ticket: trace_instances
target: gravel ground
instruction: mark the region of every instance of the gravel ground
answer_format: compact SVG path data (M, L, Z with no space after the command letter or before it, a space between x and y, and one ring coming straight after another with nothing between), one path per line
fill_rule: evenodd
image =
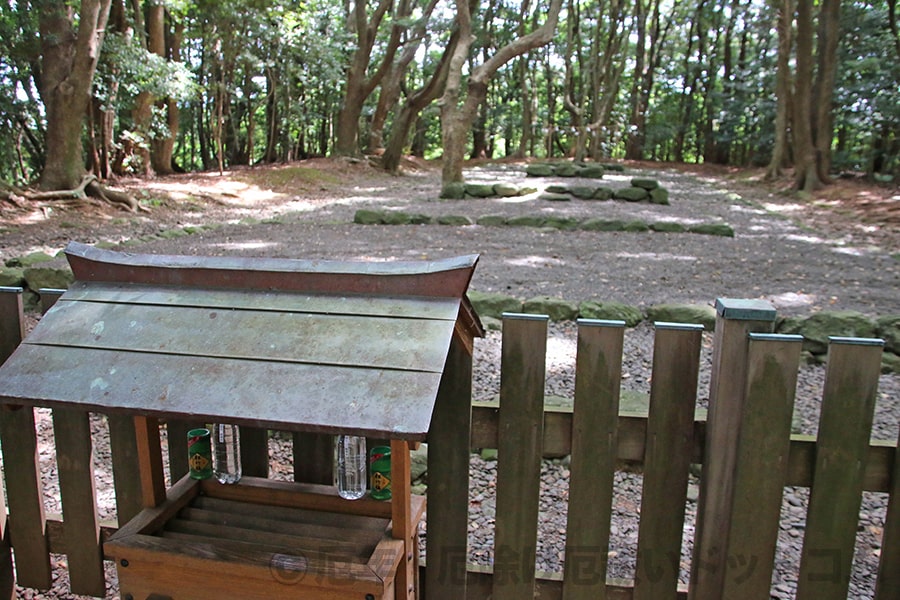
M422 259L478 252L482 257L471 286L482 291L498 291L524 298L545 294L572 300L603 299L644 306L665 302L711 303L716 297L764 298L772 302L781 314L806 314L824 308L855 309L873 316L900 313L900 261L890 255L898 251L896 230L837 220L826 223L803 219L803 208L775 195L744 189L737 194L725 190L726 182L698 178L673 170L642 171L639 175L657 177L670 191L671 207L619 202L542 202L533 196L508 200L437 201L435 174L428 173L346 187L338 200L288 204L274 210L258 208L251 214L277 218L275 223L232 224L180 238L150 241L130 250L151 253L260 255L309 258ZM353 226L352 213L363 207L385 207L432 215L545 214L690 223L718 221L729 223L736 231L734 239L692 234L568 232L544 229L430 226ZM565 459L544 461L538 570L562 570L568 473ZM617 474L609 575L632 577L640 502L640 473ZM773 597L793 598L808 495L807 489L786 488ZM496 463L474 456L472 461L470 560L483 564L491 563ZM872 598L887 496L867 492L862 509L851 594L853 598ZM550 332L554 352L547 365L547 394L572 397L575 329L573 324L552 324ZM623 387L649 393L653 332L649 325L626 330ZM500 334L492 332L476 347L475 400L492 399L499 391ZM900 421L900 377L881 376L873 438L896 440ZM804 433L815 433L824 374L822 366L804 366L800 372L796 405ZM59 513L50 416L39 410L41 471L47 491L46 512ZM113 501L103 419L95 419L100 515L108 518ZM470 171L469 180L525 181L520 166L504 165ZM69 598L65 569L57 568L53 592L38 594L30 590L17 590L20 598ZM682 564L683 580L687 577L696 503L692 499L687 506ZM706 335L698 395L705 401L709 382L710 338ZM273 456L290 456L282 441L274 440ZM617 187L638 172L607 177ZM278 476L290 477L290 469L281 463ZM697 481L692 478L690 496L695 499ZM64 565L65 557L53 557L57 565ZM118 598L114 584L107 597Z

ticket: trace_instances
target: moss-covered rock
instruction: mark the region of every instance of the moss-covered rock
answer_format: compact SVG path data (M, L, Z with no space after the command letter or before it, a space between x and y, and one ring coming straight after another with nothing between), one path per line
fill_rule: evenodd
M519 215L521 216L512 217L507 220L507 225L517 227L539 227L543 226L547 218L539 215Z
M383 224L390 225L406 225L411 223L411 215L401 211L395 211L385 211L383 214Z
M51 261L55 258L43 252L34 252L24 256L12 258L6 261L6 266L11 267L30 267L42 263Z
M572 200L571 196L567 194L557 194L545 192L546 193L541 194L538 199L543 201L558 202L567 202Z
M567 194L571 193L569 185L563 184L551 184L545 187L545 192L553 194Z
M440 225L457 226L463 226L472 225L473 221L470 217L462 215L446 215L444 216L440 216L435 219L435 222Z
M592 199L597 189L595 186L573 186L571 189L571 194L580 199Z
M416 225L424 225L431 224L433 221L432 217L422 214L409 214L409 223Z
M598 164L585 164L581 170L580 177L596 179L602 178L605 174L605 170L603 166Z
M42 267L32 267L25 269L23 274L27 287L31 290L36 292L43 288L52 289L67 289L74 280L73 272L67 267L62 268Z
M663 205L669 205L669 193L667 189L660 187L650 190L649 196L649 200L652 204Z
M443 185L440 195L440 198L445 199L465 199L466 185L464 182L453 182Z
M668 221L663 221L650 224L650 229L657 232L668 233L682 233L686 231L686 229L684 225L680 223Z
M507 225L507 217L500 215L484 215L476 219L476 223L479 225L489 227L494 227L503 226Z
M568 162L565 162L554 165L554 174L559 177L575 177L579 175L580 169L576 164Z
M522 194L522 188L516 184L501 182L493 185L493 192L496 196L503 197L514 197Z
M630 232L644 232L649 231L650 228L648 224L642 221L635 220L627 222L623 228L623 231Z
M578 305L573 302L547 296L540 296L528 299L523 304L523 312L531 314L538 314L547 315L551 321L562 321L575 319L578 313Z
M483 318L488 318L501 319L504 312L513 312L518 313L522 312L523 304L521 300L507 295L489 292L482 292L475 290L468 290L467 295L472 305L479 317Z
M495 195L494 184L482 183L469 183L465 185L465 193L470 196L481 198L487 198Z
M631 186L641 188L650 191L659 188L659 183L656 179L648 178L633 178L631 181Z
M592 199L596 200L607 201L612 199L614 195L614 189L607 187L597 187L592 198Z
M733 228L729 225L722 223L709 223L690 226L688 232L707 235L713 235L733 238L735 234Z
M804 318L786 319L779 325L779 332L789 334L798 334L804 337L803 348L815 354L826 354L828 349L828 338L832 336L870 338L876 337L876 325L874 321L865 315L856 311L821 311Z
M617 302L593 301L585 301L580 304L579 309L579 316L582 318L604 320L619 320L624 321L627 327L633 327L637 325L642 321L644 317L640 308Z
M367 225L382 224L384 217L384 211L379 210L359 209L354 213L354 223L359 224Z
M17 267L7 267L3 268L0 268L0 286L5 287L23 287L25 284L24 269Z
M638 202L647 200L649 197L649 193L646 189L638 187L629 187L616 190L614 193L614 198L631 202Z
M654 322L665 322L695 324L702 324L706 330L710 331L715 328L716 316L716 312L714 307L707 305L679 304L660 304L652 306L647 309L647 320Z
M550 177L554 175L554 167L545 163L535 163L533 164L529 164L526 168L526 174L531 177Z
M578 228L580 220L574 217L548 216L543 224L543 227L547 227L555 229L566 230L572 230Z

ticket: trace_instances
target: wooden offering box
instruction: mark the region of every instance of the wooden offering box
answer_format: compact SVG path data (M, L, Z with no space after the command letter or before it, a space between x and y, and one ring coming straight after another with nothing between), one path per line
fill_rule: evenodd
M347 501L340 498L328 487L277 482L256 478L244 478L238 485L223 485L213 480L197 481L185 478L169 490L167 501L143 512L124 527L105 545L105 551L116 558L121 590L135 598L147 598L154 594L173 598L296 599L391 599L404 597L395 589L401 565L415 566L415 529L410 530L407 540L393 538L391 504L368 499ZM418 523L424 510L424 497L412 496L410 523ZM407 562L405 541L411 544L413 555ZM415 569L407 575L415 584Z
M419 263L374 263L120 254L73 243L66 250L76 280L0 369L0 403L132 415L144 508L103 546L104 555L116 559L122 599L250 599L254 598L353 599L416 599L417 526L424 512L424 499L410 496L409 447L427 437L439 391L471 376L448 357L452 347L471 356L473 338L484 333L465 295L478 257L473 256ZM235 423L252 431L282 430L330 443L329 434L353 434L391 441L392 501L341 500L334 487L245 477L233 486L182 479L167 491L164 484L159 419L172 423ZM169 438L170 450L187 441Z

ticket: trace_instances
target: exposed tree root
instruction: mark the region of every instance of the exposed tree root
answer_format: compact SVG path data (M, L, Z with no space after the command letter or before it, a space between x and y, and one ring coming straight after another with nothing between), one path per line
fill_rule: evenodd
M77 187L71 190L37 191L30 191L20 190L4 183L0 189L0 198L22 207L21 200L38 201L71 200L87 200L89 196L98 199L122 209L132 212L151 212L147 208L142 206L128 193L110 189L100 184L95 176L90 174L85 176Z

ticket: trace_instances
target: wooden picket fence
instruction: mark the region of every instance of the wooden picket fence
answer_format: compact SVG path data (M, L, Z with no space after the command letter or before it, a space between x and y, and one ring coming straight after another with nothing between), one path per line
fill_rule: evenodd
M877 600L900 599L900 459L896 442L870 441L882 350L881 341L837 338L831 342L817 438L791 435L791 419L802 341L798 336L770 335L775 313L750 303L721 301L716 329L707 419L695 419L702 331L698 325L656 323L649 415L619 414L624 323L579 320L573 410L547 410L544 405L547 318L531 315L506 315L503 328L499 405L471 405L471 383L456 379L442 384L442 395L453 400L438 404L429 436L429 490L426 564L422 569L422 596L430 600L554 598L717 599L769 598L784 487L790 485L811 488L796 597L802 600L847 599L863 491L889 493L876 591ZM52 581L50 553L66 554L72 593L102 596L106 593L103 543L117 525L98 521L89 415L76 411L53 411L62 516L45 515L33 409L0 409L0 432L7 497L0 504L0 598L15 597L15 585L48 590ZM541 460L544 455L571 455L565 564L562 576L546 576L535 571ZM473 449L498 449L494 568L467 565L469 460ZM643 481L635 573L630 582L608 579L607 567L615 473L623 461L640 466ZM124 523L141 509L133 420L108 415L118 523ZM678 583L681 552L690 465L703 464L689 584ZM22 291L5 287L0 293L0 360L5 359L23 338ZM267 431L241 430L245 474L268 476ZM298 467L330 456L325 436L296 436L294 450ZM186 472L186 451L173 443L168 454L173 482ZM455 371L471 372L471 356L451 347ZM170 439L182 439L190 423L167 423ZM322 478L327 470L310 473L297 469L296 478ZM46 291L42 300L52 304L55 295Z

